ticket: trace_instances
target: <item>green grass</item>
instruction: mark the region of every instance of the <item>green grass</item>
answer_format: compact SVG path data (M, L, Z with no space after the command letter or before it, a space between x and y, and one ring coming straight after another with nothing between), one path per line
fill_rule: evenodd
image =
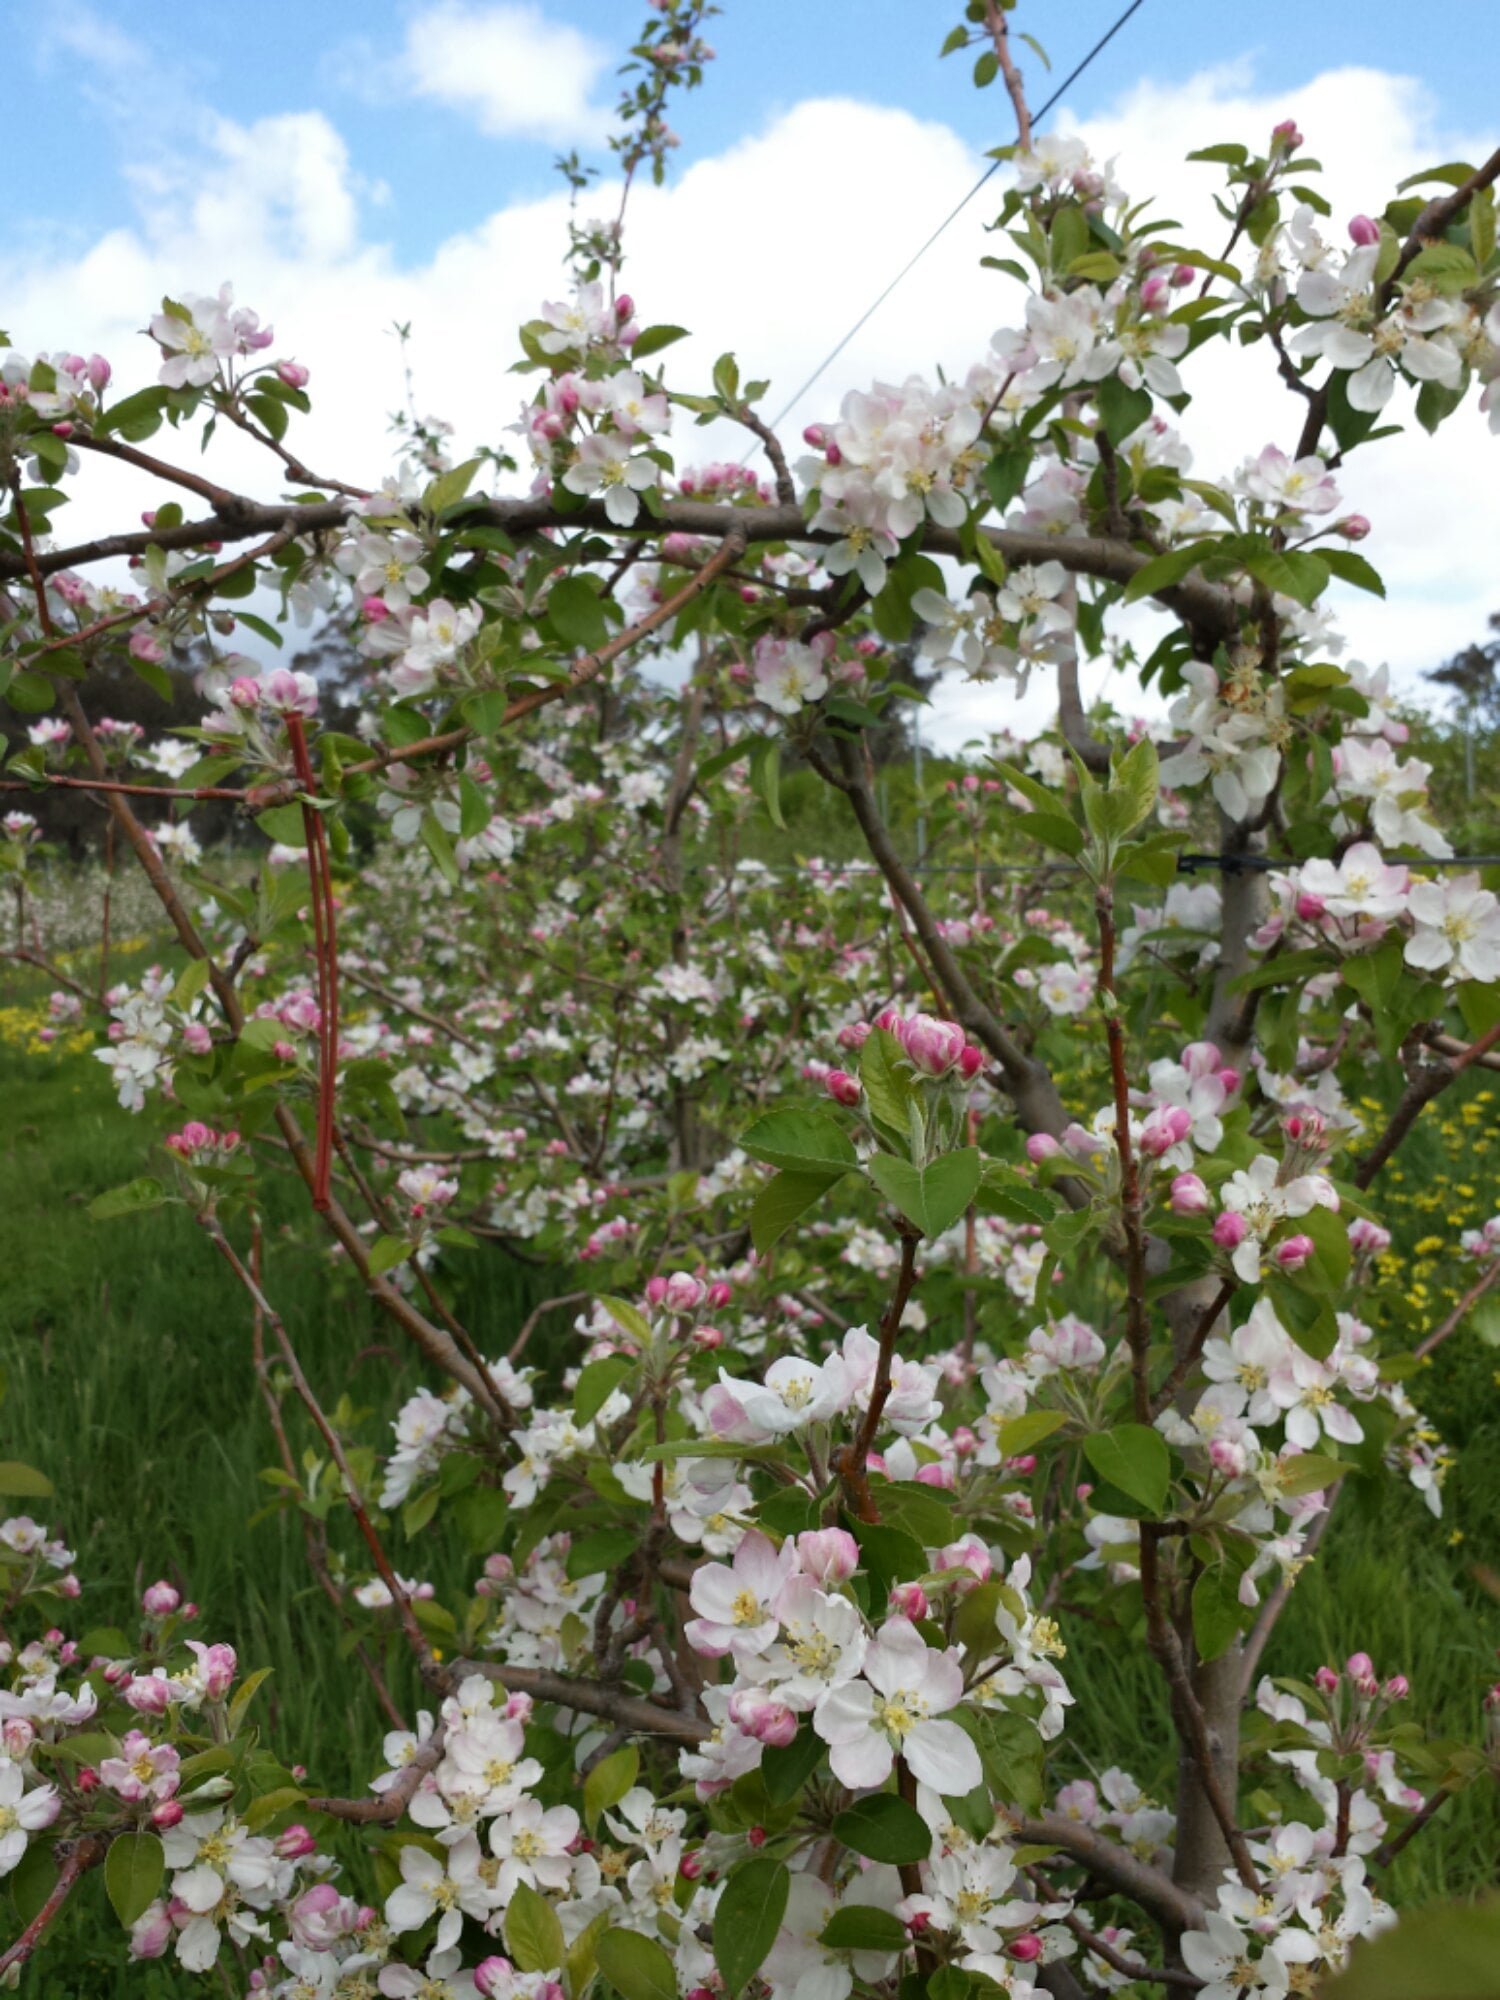
M271 1495L257 1474L274 1460L273 1441L253 1384L246 1303L184 1210L168 1209L105 1224L87 1218L91 1197L140 1173L146 1127L118 1111L102 1069L83 1054L38 1060L17 1046L14 1001L36 990L0 984L0 1364L4 1364L3 1453L36 1463L56 1482L57 1500L32 1509L69 1537L87 1590L79 1625L129 1622L138 1588L159 1574L181 1580L204 1609L199 1632L234 1643L245 1666L275 1669L261 1700L265 1734L283 1754L304 1759L319 1787L362 1789L377 1751L382 1723L307 1573L296 1523L276 1516L246 1525ZM1459 1739L1478 1739L1480 1694L1494 1672L1500 1610L1469 1575L1476 1560L1500 1569L1500 1440L1493 1349L1460 1334L1414 1386L1459 1455L1440 1528L1404 1488L1342 1501L1323 1554L1297 1587L1264 1666L1298 1676L1364 1646L1382 1673L1405 1671L1414 1686L1413 1708ZM326 1403L342 1395L382 1420L422 1373L344 1273L285 1225L304 1210L301 1190L288 1184L269 1198L266 1282ZM1072 1619L1066 1672L1078 1698L1066 1739L1098 1768L1119 1762L1170 1799L1170 1761L1160 1689L1143 1653ZM93 1895L27 1977L35 2000L173 1999L204 1988L172 1967L126 1968L101 1896ZM1491 1885L1500 1832L1496 1788L1481 1782L1445 1811L1401 1859L1390 1890L1403 1905ZM484 1350L498 1351L546 1282L488 1253L465 1272L460 1308ZM395 1534L397 1566L457 1587L472 1567L434 1542L404 1543ZM1435 1132L1414 1153L1408 1185L1421 1189L1427 1156L1441 1156ZM1412 1212L1411 1239L1455 1212L1447 1203L1434 1223ZM357 1561L347 1522L337 1522L334 1539ZM1494 1184L1482 1159L1471 1169L1483 1192ZM306 1441L299 1412L288 1412L295 1442Z
M148 1126L119 1112L103 1069L84 1055L37 1060L0 1038L4 1141L0 1148L0 1363L5 1380L0 1454L39 1466L57 1487L54 1500L12 1504L65 1533L86 1592L70 1630L131 1623L139 1588L159 1575L178 1581L203 1608L197 1635L232 1642L245 1669L268 1664L275 1672L259 1697L263 1733L282 1755L305 1761L318 1787L361 1793L377 1764L382 1722L356 1663L337 1656L338 1627L309 1577L297 1522L279 1515L246 1525L273 1495L258 1473L275 1462L275 1444L253 1381L247 1301L184 1209L162 1209L103 1224L85 1213L94 1194L139 1175ZM279 1226L305 1208L305 1195L289 1184L271 1198L264 1281L328 1406L342 1395L382 1420L424 1375L385 1322L345 1276ZM26 1978L36 2000L133 1994L142 2000L204 1992L201 1982L174 1969L117 1969L122 1942L93 1881L72 1935L57 1938ZM499 1254L476 1257L459 1305L485 1352L500 1351L543 1288ZM432 1539L405 1544L394 1533L397 1565L447 1587L471 1583L473 1565ZM332 1538L363 1576L358 1540L346 1520L331 1523ZM311 1435L293 1404L286 1412L295 1450ZM403 1701L413 1691L394 1648L391 1678ZM0 1938L16 1927L0 1892ZM3 1010L15 989L0 990L0 1030L15 1023Z

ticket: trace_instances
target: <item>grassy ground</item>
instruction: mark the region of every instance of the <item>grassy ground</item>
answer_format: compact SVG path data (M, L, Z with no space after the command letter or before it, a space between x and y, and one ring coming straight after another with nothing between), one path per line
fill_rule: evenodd
M295 1525L277 1517L246 1525L270 1492L257 1478L274 1449L252 1380L245 1304L184 1212L170 1209L99 1225L84 1213L91 1196L140 1172L140 1129L116 1109L103 1071L84 1054L38 1060L26 1048L34 994L0 982L0 1360L6 1379L0 1452L39 1464L57 1483L59 1500L46 1511L77 1549L89 1624L127 1620L133 1594L156 1574L179 1577L204 1608L203 1635L231 1639L246 1665L272 1665L264 1725L280 1749L306 1758L319 1785L362 1788L381 1727L307 1577ZM1421 1711L1472 1742L1500 1628L1500 1610L1469 1575L1475 1560L1500 1568L1500 1429L1495 1350L1460 1334L1421 1377L1417 1393L1459 1455L1441 1528L1405 1490L1343 1501L1321 1559L1298 1586L1267 1661L1269 1671L1301 1674L1363 1646L1382 1672L1407 1672ZM366 1303L313 1251L279 1228L273 1199L266 1280L321 1390L382 1415L418 1376ZM1475 1095L1420 1140L1397 1188L1405 1220L1391 1298L1423 1326L1440 1317L1447 1282L1431 1244L1496 1208L1488 1106ZM1168 1751L1150 1662L1074 1621L1067 1672L1079 1700L1068 1735L1099 1768L1120 1761L1169 1797ZM1495 1788L1479 1786L1451 1805L1401 1859L1392 1889L1405 1904L1492 1884L1500 1827ZM119 1969L117 1936L99 1904L29 1975L36 2000L134 1995L152 2000L203 1990L170 1968ZM496 1351L539 1292L533 1275L490 1255L476 1260L462 1308L483 1347ZM402 1569L457 1583L436 1544L396 1548ZM1445 1146L1458 1143L1462 1168L1444 1167ZM287 1188L285 1216L300 1211L301 1191Z

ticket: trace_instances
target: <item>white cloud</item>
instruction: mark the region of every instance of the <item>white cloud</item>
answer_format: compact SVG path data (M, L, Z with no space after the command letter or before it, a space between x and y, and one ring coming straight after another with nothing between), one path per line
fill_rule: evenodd
M466 0L442 0L418 13L408 25L404 54L387 74L395 86L468 114L491 136L540 138L561 142L598 140L608 114L590 100L593 89L611 54L603 45L573 27L545 17L536 6L516 4L466 4Z
M239 299L277 324L278 348L312 366L316 413L292 434L307 463L369 485L385 471L384 414L401 402L400 357L385 329L408 320L419 405L456 423L460 445L503 443L530 383L509 373L515 326L561 289L566 196L516 203L437 245L425 265L404 269L360 228L360 189L340 137L322 113L300 113L238 126L222 120L191 177L149 191L137 228L113 231L78 260L0 258L10 331L27 348L96 348L112 357L122 389L152 378L152 351L134 335L162 292L204 291L233 276ZM632 197L625 278L646 322L673 321L695 331L665 358L675 387L702 387L717 353L734 347L744 374L772 377L772 410L811 370L979 172L979 161L950 129L894 110L834 97L798 103L757 134ZM1463 135L1438 130L1432 106L1408 79L1347 68L1273 100L1257 95L1244 71L1219 71L1173 87L1142 83L1082 132L1137 194L1172 188L1165 211L1215 249L1225 229L1210 205L1218 170L1179 164L1188 148L1234 136L1253 141L1282 115L1294 115L1327 165L1337 231L1352 211L1379 207L1403 174L1464 152ZM1496 604L1492 552L1500 541L1500 491L1483 422L1470 407L1431 439L1416 430L1358 453L1340 476L1347 498L1376 524L1365 551L1387 575L1390 603L1346 593L1352 652L1409 680L1479 633ZM848 387L938 366L961 373L1017 309L1017 288L978 266L997 201L987 189L861 332L782 430L794 458L802 423L832 414ZM1302 412L1260 352L1224 348L1187 364L1195 400L1184 422L1203 476L1226 476L1268 440L1293 443ZM991 726L1040 727L1052 709L1052 689L1040 680L1025 700L955 682L943 687L929 735L952 744ZM89 468L67 534L98 532L147 502L113 468ZM678 423L678 464L740 453L748 441ZM276 472L228 442L227 474L276 492ZM605 184L593 191L601 214L618 198ZM1129 708L1136 695L1116 677L1115 698ZM1101 667L1086 674L1086 693L1109 677Z

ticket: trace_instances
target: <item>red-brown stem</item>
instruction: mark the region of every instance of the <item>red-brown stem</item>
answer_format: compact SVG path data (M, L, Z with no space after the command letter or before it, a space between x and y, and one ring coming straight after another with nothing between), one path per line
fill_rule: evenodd
M1404 1848L1432 1819L1450 1795L1447 1787L1440 1787L1427 1797L1409 1821L1396 1833L1374 1850L1369 1857L1370 1864L1376 1867L1387 1867Z
M1147 1968L1140 1959L1132 1960L1096 1932L1092 1931L1075 1912L1070 1912L1061 1919L1065 1926L1086 1948L1131 1981L1179 1986L1196 1991L1205 1983L1185 1970L1169 1968ZM1058 1893L1039 1866L1028 1866L1025 1872L1048 1902L1058 1901Z
M282 1320L226 1236L216 1217L204 1210L197 1219L272 1331L297 1393L324 1442L340 1476L343 1493L368 1548L375 1568L397 1607L404 1632L425 1678L435 1681L444 1678L413 1611L410 1598L393 1567L363 1501L340 1440L307 1379Z
M94 793L169 799L242 801L245 796L244 788L216 787L183 788L95 778L82 778L52 773L42 773L32 778L0 780L0 791L28 791L44 785L56 789L76 789Z
M420 1787L422 1780L441 1761L446 1741L446 1727L440 1723L428 1740L420 1746L392 1784L385 1791L370 1798L354 1800L324 1797L311 1798L307 1802L309 1807L353 1824L390 1824L399 1819Z
M1454 1309L1436 1330L1421 1342L1414 1351L1417 1358L1424 1358L1447 1339L1462 1323L1471 1309L1492 1287L1500 1278L1500 1257L1497 1257L1463 1296Z
M47 602L45 583L37 558L27 510L24 503L20 474L15 472L9 482L14 504L22 547L23 562L35 597L39 622L44 633L51 637L57 631Z
M299 1491L302 1483L282 1416L280 1400L270 1376L265 1347L265 1318L258 1299L252 1297L252 1364L285 1475ZM344 1597L328 1568L326 1527L298 1504L308 1567L346 1631L352 1628ZM355 1644L355 1654L372 1685L383 1712L394 1729L403 1730L408 1726L392 1697L374 1658L362 1641ZM262 1233L258 1215L253 1217L249 1269L258 1289L262 1286Z
M1215 1323L1228 1305L1237 1287L1235 1280L1226 1278L1200 1318L1180 1356L1152 1400L1151 1415L1153 1420L1169 1406L1192 1368L1198 1360Z
M312 1202L315 1210L326 1214L330 1200L336 1077L338 1058L338 975L334 901L329 866L326 830L321 813L305 797L302 805L317 972L320 1019L320 1063ZM285 719L297 777L304 793L311 794L316 788L301 714L291 712Z
M1384 1132L1353 1175L1354 1185L1362 1191L1368 1188L1381 1168L1398 1148L1425 1108L1470 1066L1485 1056L1500 1040L1500 1022L1496 1023L1454 1058L1422 1063L1411 1070L1408 1084Z
M1130 1350L1134 1412L1138 1422L1149 1425L1154 1417L1148 1370L1149 1338L1146 1304L1145 1237L1142 1220L1139 1169L1130 1137L1128 1072L1123 1025L1115 1005L1115 931L1112 889L1105 881L1096 890L1096 911L1100 940L1100 965L1096 987L1105 1013L1115 1117L1115 1140L1121 1174L1121 1208L1127 1288L1126 1340ZM1192 1756L1198 1777L1245 1887L1258 1891L1259 1886L1249 1849L1216 1772L1207 1723L1190 1675L1179 1635L1169 1615L1158 1560L1162 1523L1140 1522L1140 1574L1149 1648L1167 1678L1176 1725Z
M19 1970L32 1955L47 1928L66 1902L77 1882L84 1873L103 1862L108 1848L108 1841L93 1835L88 1835L69 1845L61 1861L57 1880L41 1907L26 1925L14 1943L0 1954L0 1984L11 1984L6 1975Z
M1126 1340L1130 1351L1134 1413L1139 1424L1153 1421L1148 1369L1149 1333L1146 1309L1145 1234L1143 1227L1139 1167L1131 1140L1128 1067L1123 1023L1118 1012L1115 978L1115 928L1112 890L1106 882L1097 887L1095 905L1101 947L1096 989L1105 1017L1114 1110L1114 1135L1121 1180L1121 1212L1127 1292Z
M867 1462L891 1385L891 1362L901 1321L915 1282L916 1233L903 1222L901 1238L901 1260L895 1287L880 1326L879 1356L868 1407L856 1438L833 1457L850 1510L861 1520L874 1525L881 1519L869 1486Z
M985 0L985 22L1016 118L1018 143L1021 151L1030 152L1032 145L1031 115L1025 98L1023 78L1010 52L1006 17L995 0Z

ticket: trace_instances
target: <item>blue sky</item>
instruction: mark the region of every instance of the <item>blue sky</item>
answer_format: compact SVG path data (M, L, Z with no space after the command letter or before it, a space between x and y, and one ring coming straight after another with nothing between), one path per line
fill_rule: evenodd
M618 64L645 11L641 0L291 0L166 12L149 0L0 0L6 33L8 201L0 211L0 321L21 349L107 353L123 390L150 380L158 359L139 333L156 300L235 283L237 299L276 323L277 348L312 367L314 410L298 440L308 462L370 486L391 466L384 417L402 398L401 357L388 329L406 322L420 407L454 421L458 454L507 439L525 390L510 369L515 327L561 290L565 219L554 154L573 145L602 165ZM964 61L936 54L962 0L730 0L708 32L719 53L704 88L673 108L681 140L666 190L632 200L625 278L646 319L693 330L669 356L672 387L702 388L715 355L733 346L745 374L770 377L773 415L976 177L987 148L1011 136L1004 94L973 89ZM1188 239L1217 250L1225 229L1210 203L1220 170L1180 164L1188 149L1231 137L1260 143L1276 119L1293 112L1326 165L1335 236L1351 213L1381 207L1402 175L1495 145L1494 67L1466 57L1494 4L1334 0L1147 0L1047 123L1076 131L1136 197L1162 193ZM1484 469L1483 418L1468 417L1429 439L1410 432L1350 462L1345 500L1377 524L1370 550L1393 586L1388 604L1351 592L1344 608L1353 653L1410 679L1480 633L1495 604L1493 549L1500 544L1500 482ZM852 388L940 367L961 375L1021 305L981 259L1000 181L943 238L782 426L787 446ZM1184 431L1203 477L1225 477L1266 442L1293 443L1301 414L1257 349L1197 361ZM1021 0L1017 24L1038 34L1061 78L1116 16L1124 0ZM102 533L143 504L99 475L79 484L69 532ZM743 452L744 437L726 430L678 439L682 463ZM220 475L263 487L277 472L219 442ZM1052 698L1039 679L1014 723L1038 727ZM984 705L966 688L948 721L961 739ZM1047 74L1023 52L1033 104L1048 95Z
M557 144L547 138L492 136L442 104L403 98L400 77L404 39L418 7L393 0L259 0L253 11L218 4L166 15L153 0L102 0L94 9L57 0L8 0L7 63L31 63L35 88L8 91L10 198L0 216L0 245L79 244L133 216L127 169L181 146L205 108L243 123L281 111L319 108L334 122L373 201L370 226L404 264L421 261L443 237L473 226L502 202L547 191ZM970 87L962 58L935 59L943 35L961 12L957 0L731 0L709 31L720 55L707 88L681 105L678 167L764 125L796 98L843 94L943 121L980 149L1007 136L1004 97ZM1481 127L1494 101L1494 68L1461 59L1484 7L1434 0L1420 8L1421 34L1412 33L1413 9L1385 0L1264 0L1254 10L1216 0L1147 0L1064 102L1084 118L1142 78L1172 84L1206 68L1249 57L1260 90L1290 89L1316 71L1352 62L1376 63L1422 80L1448 124ZM1017 19L1047 46L1056 78L1064 75L1120 11L1122 0L1024 0ZM623 49L644 11L640 0L536 0L535 12L596 40L604 53ZM591 94L601 104L612 100L614 63L606 60ZM1023 50L1034 102L1049 88L1040 64ZM838 186L834 162L820 199Z

